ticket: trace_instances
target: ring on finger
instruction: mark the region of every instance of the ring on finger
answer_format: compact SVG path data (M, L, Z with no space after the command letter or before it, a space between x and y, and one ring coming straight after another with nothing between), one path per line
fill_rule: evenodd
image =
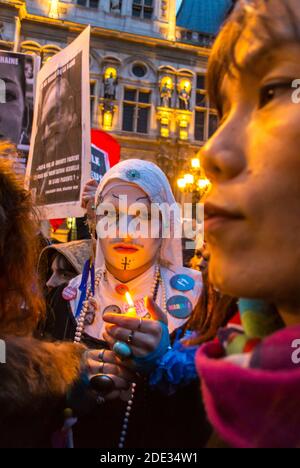
M133 341L134 335L135 332L133 331L131 331L126 342L126 343L130 345Z
M104 354L106 350L104 349L103 351L102 349L98 356L99 361L102 362L104 361Z

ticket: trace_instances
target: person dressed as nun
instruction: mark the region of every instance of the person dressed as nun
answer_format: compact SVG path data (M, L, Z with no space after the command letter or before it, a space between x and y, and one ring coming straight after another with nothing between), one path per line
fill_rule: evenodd
M97 232L98 236L96 258L96 278L97 286L95 293L96 310L90 324L86 323L84 331L88 335L98 339L107 338L127 338L120 330L106 328L102 317L108 313L123 314L127 312L129 307L124 293L129 292L134 302L137 318L132 323L147 331L146 335L157 335L157 325L149 323L144 328L138 319L148 320L149 315L144 298L155 295L155 301L165 313L170 333L182 326L190 316L201 292L201 275L196 271L183 267L181 240L181 228L180 213L169 183L163 172L154 163L138 160L128 160L118 164L108 171L98 186L96 198ZM69 301L74 315L77 311L80 295ZM81 281L80 276L70 283L71 288L78 288ZM140 337L143 344L138 348L149 348L147 336ZM154 237L143 237L143 230ZM134 337L132 343L133 347L135 343ZM109 230L111 226L117 228Z
M64 330L70 330L69 338L100 350L90 352L88 380L98 395L97 402L102 404L94 412L101 420L96 431L79 430L77 446L120 447L174 447L195 446L194 428L189 431L186 427L191 418L188 407L193 400L189 385L166 396L149 386L149 377L160 364L163 358L170 350L176 336L182 337L182 331L185 327L199 298L202 287L201 272L182 267L181 226L180 213L167 178L155 164L140 160L128 160L117 164L106 173L97 189L95 199L97 242L95 272L88 276L84 273L72 280L60 295L61 299L57 305L56 316ZM207 434L207 429L203 441L197 430L197 446L201 446ZM169 425L168 420L173 418L176 412L179 419ZM87 416L86 425L91 426L91 418ZM179 408L178 398L183 400Z

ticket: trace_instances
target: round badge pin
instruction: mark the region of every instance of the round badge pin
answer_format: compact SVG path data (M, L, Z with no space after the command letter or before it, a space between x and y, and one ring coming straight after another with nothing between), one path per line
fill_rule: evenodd
M167 305L167 311L175 318L180 319L184 319L190 316L192 312L193 308L191 301L187 298L187 297L179 295L175 295L177 296L172 296L167 302L166 307Z
M173 289L184 292L188 291L193 290L195 286L195 282L193 278L187 275L183 274L180 274L173 276L170 281L170 284Z
M126 285L122 284L118 284L115 288L116 292L120 295L124 296L126 292L129 292L129 288Z
M76 299L77 295L77 289L72 287L69 287L69 286L65 288L62 293L62 296L64 300L69 301Z
M106 307L103 311L103 315L107 313L112 313L121 314L122 312L120 307L116 305L110 305Z

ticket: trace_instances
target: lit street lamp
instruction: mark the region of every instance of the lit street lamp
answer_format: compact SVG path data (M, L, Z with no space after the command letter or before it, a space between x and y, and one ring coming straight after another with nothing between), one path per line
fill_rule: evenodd
M210 181L207 179L201 167L200 160L197 158L193 158L191 161L191 168L190 172L185 174L177 180L177 185L181 192L187 193L191 193L193 196L193 203L197 203L207 194L210 189L211 185Z

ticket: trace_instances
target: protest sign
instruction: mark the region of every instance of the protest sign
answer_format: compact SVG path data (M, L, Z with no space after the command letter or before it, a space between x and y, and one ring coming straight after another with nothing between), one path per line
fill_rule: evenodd
M90 28L88 27L82 34L67 47L53 57L46 63L38 74L36 99L31 144L26 176L26 186L30 188L41 211L41 218L46 219L72 217L79 217L84 215L80 202L81 194L84 184L90 177L90 146L89 65L89 50Z

